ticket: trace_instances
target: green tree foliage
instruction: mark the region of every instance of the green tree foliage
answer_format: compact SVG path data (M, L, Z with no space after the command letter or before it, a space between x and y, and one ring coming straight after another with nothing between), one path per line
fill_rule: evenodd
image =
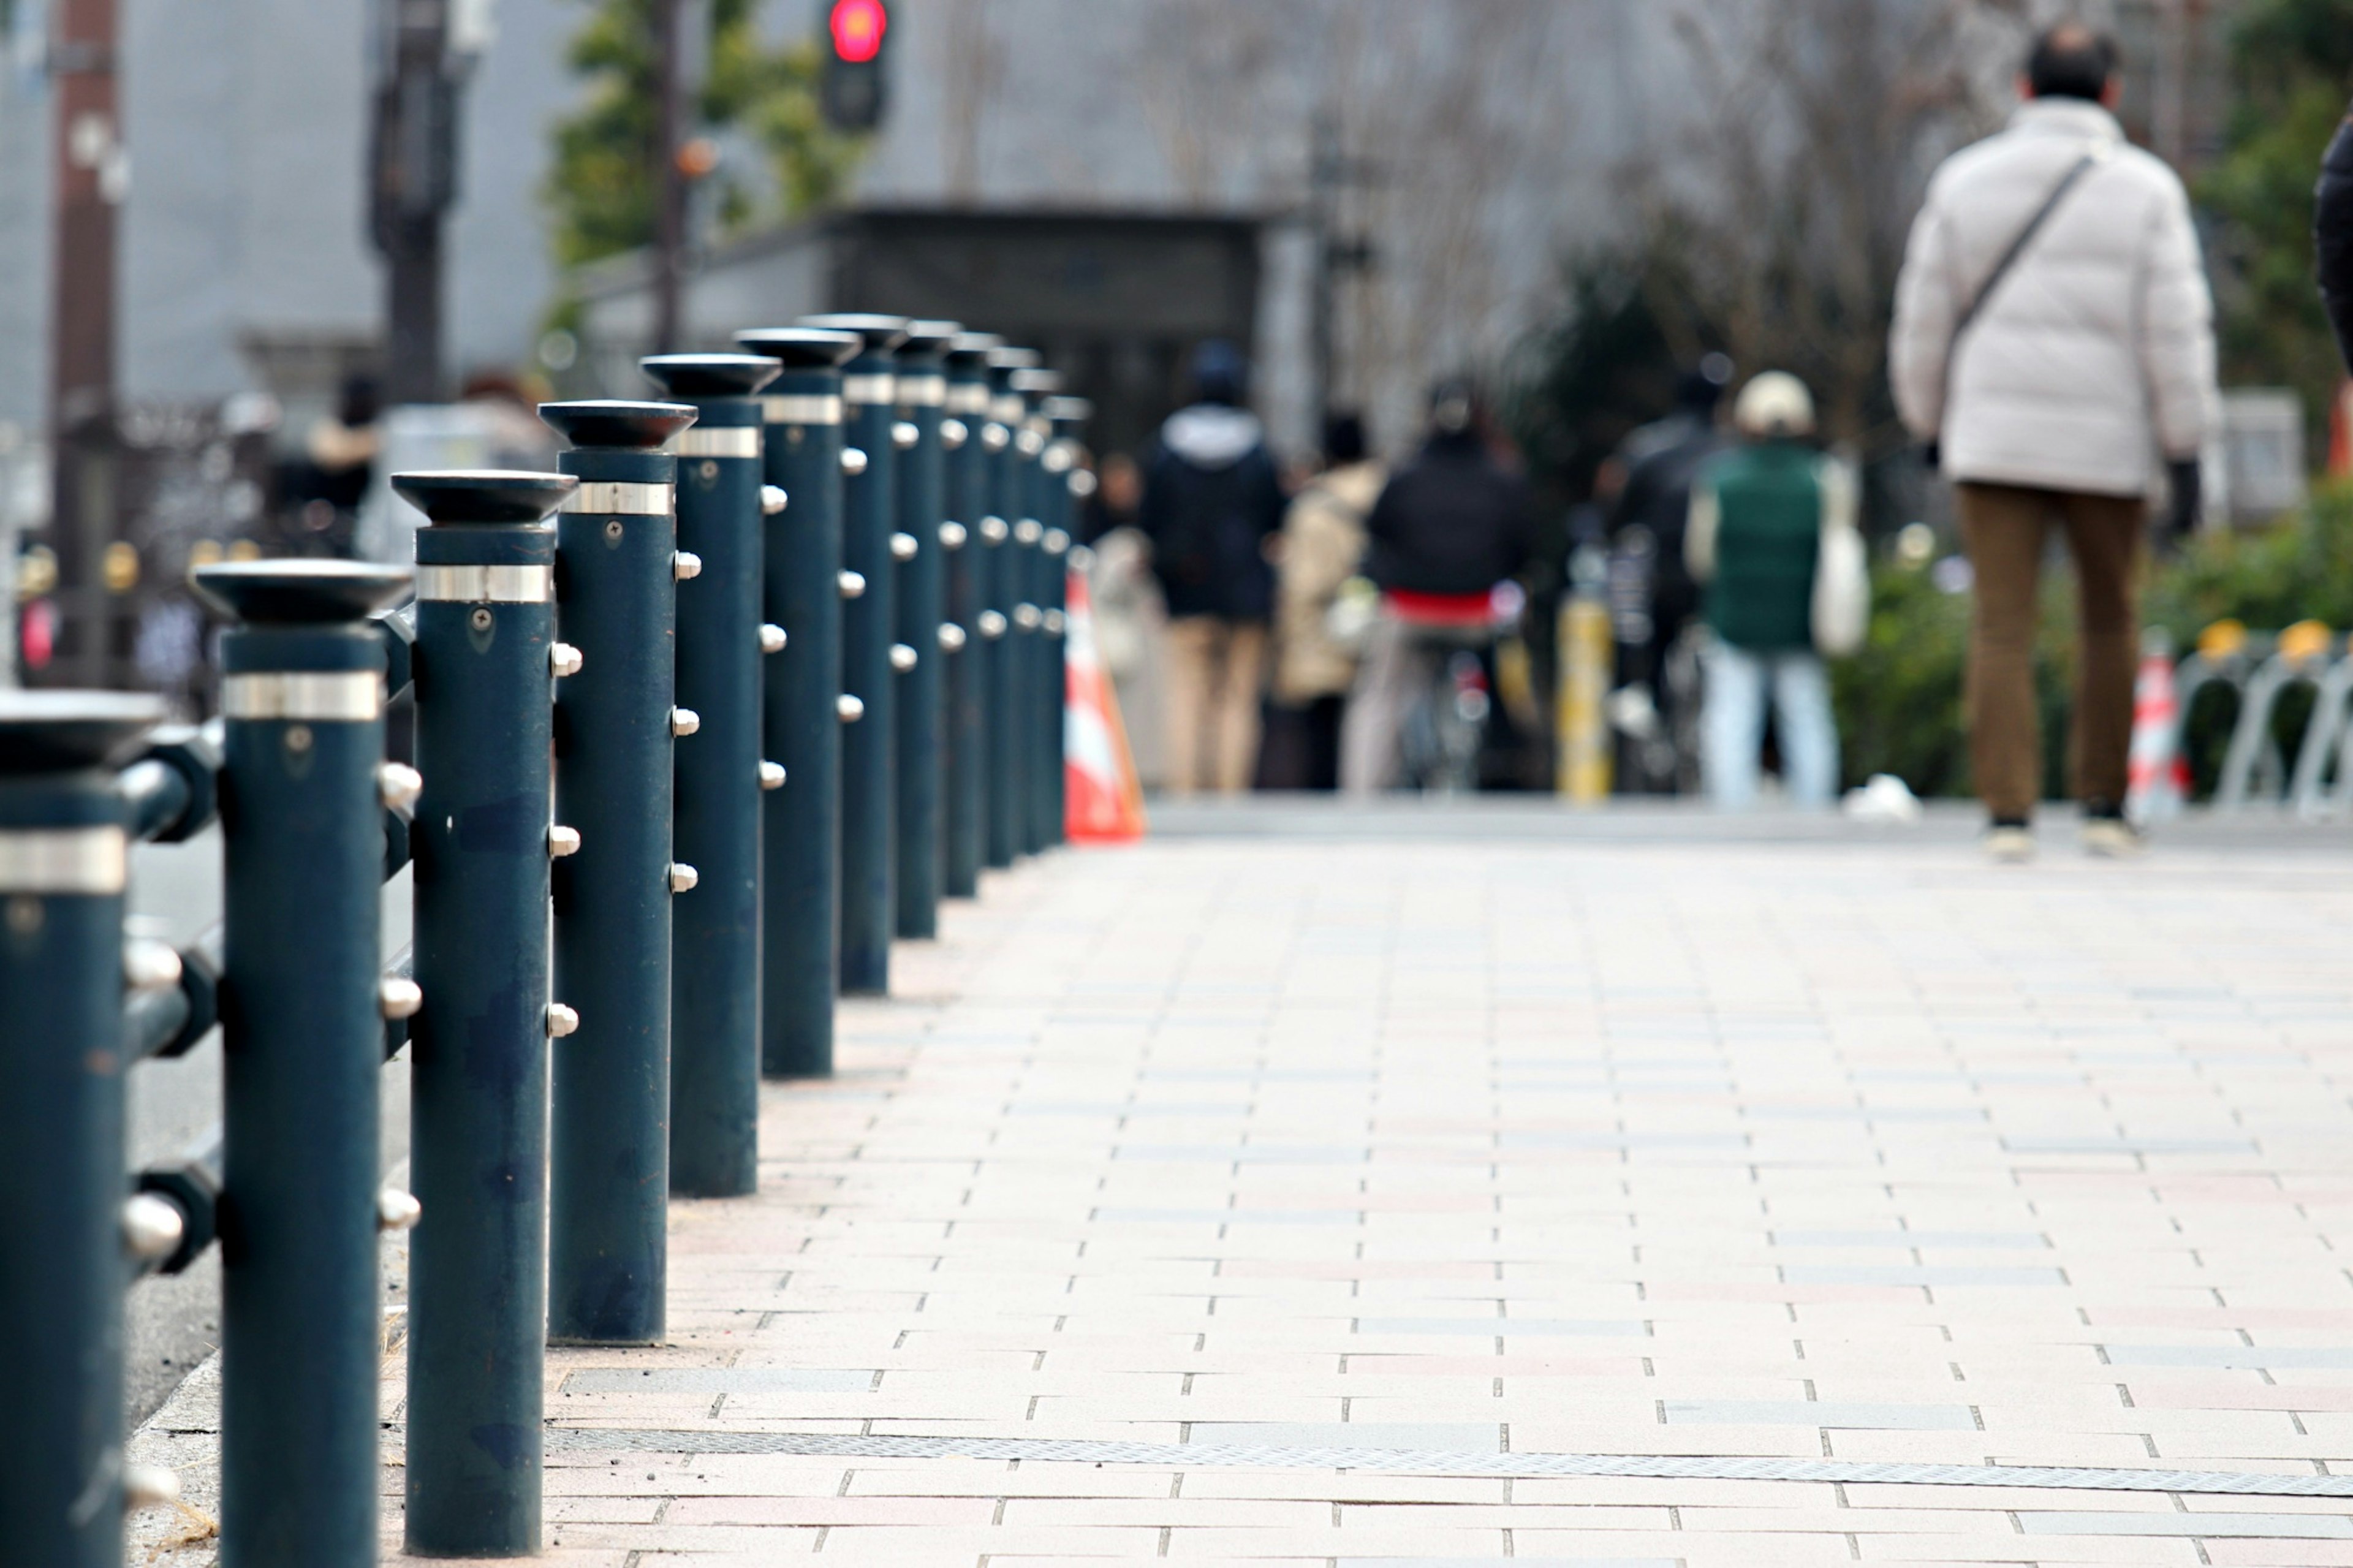
M556 154L546 194L557 219L557 256L566 265L576 265L647 245L655 235L656 55L652 0L589 0L590 13L568 53L570 66L589 83L585 103L554 127ZM820 58L814 39L773 47L760 37L754 0L710 0L708 70L693 109L704 131L741 132L766 157L781 213L788 216L825 202L838 193L857 154L858 143L824 127L818 99ZM734 229L762 216L754 184L722 167L717 211L723 229Z
M2232 36L2232 103L2223 155L2199 183L2197 195L2217 223L2217 258L2225 264L2219 286L2224 380L2289 385L2302 394L2316 431L2341 373L2313 278L2313 190L2323 153L2353 90L2353 0L2253 0L2236 23Z

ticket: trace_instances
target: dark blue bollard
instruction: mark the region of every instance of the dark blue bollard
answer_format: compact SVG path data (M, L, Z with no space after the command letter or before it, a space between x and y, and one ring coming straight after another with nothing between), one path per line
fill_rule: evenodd
M945 417L941 437L946 458L946 521L940 529L946 576L943 649L945 660L944 817L944 893L954 898L976 898L987 837L986 646L978 626L985 602L984 569L992 557L978 539L982 519L991 511L990 458L986 440L990 410L987 356L1002 341L992 334L963 333L953 341L946 357Z
M760 1021L760 834L764 783L783 780L762 749L764 517L760 406L754 395L782 369L776 361L757 356L706 354L652 357L643 366L670 395L698 409L697 425L677 437L679 542L701 569L679 592L677 700L702 718L698 736L676 756L675 854L702 873L696 890L675 911L673 938L670 1191L681 1195L725 1198L756 1191Z
M122 1561L122 1341L124 1260L123 931L129 810L107 765L163 716L154 699L108 693L59 692L0 696L0 1342L11 1348L0 1363L0 1523L9 1561L62 1568L119 1568Z
M906 557L898 563L895 660L908 667L901 672L896 697L896 935L928 940L937 935L937 904L943 894L944 671L952 652L942 641L946 617L946 574L942 526L946 519L946 455L941 440L946 389L943 354L962 329L951 321L913 321L897 354L896 394L901 435L912 432L913 441L898 453L896 552Z
M991 514L981 525L989 598L982 632L993 646L985 657L989 684L987 743L988 763L987 865L1009 868L1024 850L1024 770L1021 735L1026 727L1025 708L1027 635L1019 626L1027 577L1018 535L1026 495L1026 468L1019 450L1029 409L1011 384L1017 373L1037 369L1039 356L1032 350L1008 347L993 350L989 357L992 395L989 443L992 475Z
M894 694L896 685L893 535L899 531L894 483L898 454L894 350L904 338L907 323L900 317L852 314L805 318L803 326L851 332L862 339L860 352L844 366L845 440L860 459L845 459L844 555L847 569L862 580L863 591L845 608L843 628L844 690L862 704L862 716L843 737L840 986L845 994L884 994L889 989L890 946L896 928L894 874L896 819Z
M1092 488L1093 475L1083 467L1085 453L1080 434L1092 416L1092 404L1081 397L1050 398L1043 410L1055 432L1045 463L1050 474L1044 545L1050 561L1046 584L1045 626L1051 647L1049 661L1051 684L1046 698L1044 823L1049 845L1060 845L1066 838L1067 793L1067 632L1068 584L1071 552L1078 531L1078 500Z
M559 630L585 662L559 689L555 719L556 817L581 836L578 850L559 862L553 879L554 993L579 1015L578 1029L555 1058L551 1144L549 1338L552 1343L659 1343L665 1331L672 896L693 889L695 870L672 858L673 737L693 733L694 716L673 703L677 557L672 491L675 460L659 448L695 419L692 408L659 403L589 402L542 405L541 416L575 444L559 463L582 483L565 500L558 523Z
M327 560L219 564L194 574L198 595L239 621L222 640L226 763L222 781L225 875L224 1068L225 1188L218 1213L223 1269L222 1568L372 1564L377 1556L379 1478L377 1384L383 1331L378 1261L381 1075L386 1012L415 1011L415 986L382 979L379 899L384 866L385 646L364 617L406 589L407 571Z
M1050 715L1059 718L1060 640L1046 618L1052 595L1050 580L1057 564L1047 547L1048 523L1055 510L1053 491L1061 482L1050 421L1041 410L1060 391L1063 378L1051 370L1035 369L1015 373L1011 386L1023 396L1029 409L1015 447L1023 464L1023 508L1016 525L1016 542L1023 550L1024 590L1016 612L1017 630L1023 635L1023 715L1020 734L1022 784L1021 829L1023 848L1031 855L1042 852L1053 842L1049 815L1055 781L1050 776L1048 754L1052 745Z
M567 1032L574 1016L551 1005L548 936L550 859L576 841L549 823L554 679L577 668L576 652L555 642L555 531L545 521L577 482L558 473L397 473L390 482L427 518L416 538L415 752L425 781L411 826L415 896L413 970L424 1004L410 1024L412 1187L426 1215L411 1244L405 1528L407 1552L425 1556L511 1556L537 1552L541 1539L546 1274L549 1037Z
M764 698L765 755L786 770L783 786L767 795L763 825L762 1071L775 1078L826 1076L833 1070L834 1001L838 981L842 730L858 705L842 691L842 406L839 367L863 342L856 334L797 329L764 329L737 334L738 343L785 366L762 399L765 481L790 499L787 506L768 517L765 546L764 598L767 620L788 634L781 651L770 658Z

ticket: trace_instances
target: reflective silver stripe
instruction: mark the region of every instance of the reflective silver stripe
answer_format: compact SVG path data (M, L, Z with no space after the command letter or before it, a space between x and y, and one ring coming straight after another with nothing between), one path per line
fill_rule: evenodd
M870 374L844 376L842 385L842 398L846 404L866 405L888 405L895 401L895 377L888 374Z
M128 837L121 826L101 826L0 831L0 893L109 895L121 892L127 884Z
M634 515L667 515L673 508L673 486L664 484L600 481L585 481L564 500L562 510L577 513Z
M902 406L944 406L946 398L946 383L944 377L937 374L898 376L896 402Z
M991 405L990 390L984 384L974 383L956 383L946 385L944 406L948 412L960 415L987 415Z
M417 567L415 575L417 597L420 602L540 604L553 600L553 568L545 565L470 565L428 564Z
M385 675L370 671L294 671L229 674L222 682L222 712L227 719L253 721L366 721L381 716L385 700Z
M764 421L768 424L786 424L805 426L839 426L843 420L843 400L839 395L795 395L765 396L760 399Z
M733 426L730 427L690 428L674 437L670 449L677 455L686 457L759 458L762 454L761 431L755 426Z
M1026 408L1023 399L1017 395L1008 395L994 399L991 405L992 418L1009 426L1018 426L1025 417Z

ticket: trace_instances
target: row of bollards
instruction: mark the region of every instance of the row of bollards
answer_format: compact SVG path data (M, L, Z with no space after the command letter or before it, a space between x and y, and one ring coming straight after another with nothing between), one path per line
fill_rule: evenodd
M1029 353L949 323L839 315L739 335L744 353L664 355L644 364L669 401L556 403L541 412L570 442L557 473L402 473L392 483L422 513L414 571L322 562L204 567L196 587L236 623L223 642L223 721L212 732L161 731L147 700L60 692L0 700L0 1329L42 1352L0 1362L0 1558L87 1568L121 1563L123 1510L162 1486L122 1462L121 1289L144 1270L182 1268L217 1237L223 1261L222 1564L372 1564L378 1531L379 1230L414 1223L407 1316L406 1549L421 1556L515 1556L540 1548L544 1346L659 1344L665 1337L667 1200L755 1189L759 1079L829 1073L836 994L888 993L892 941L936 935L939 901L1060 838L1063 582L1083 408ZM225 1031L225 1118L216 1139L123 1189L123 1074L140 1058L185 1050L218 1019ZM178 953L122 940L130 844L198 832L218 808L227 888L221 933ZM381 1188L378 1072L401 1042L412 1048L412 1194ZM402 863L415 869L414 942L387 966L378 889ZM388 700L414 696L416 770L385 763Z

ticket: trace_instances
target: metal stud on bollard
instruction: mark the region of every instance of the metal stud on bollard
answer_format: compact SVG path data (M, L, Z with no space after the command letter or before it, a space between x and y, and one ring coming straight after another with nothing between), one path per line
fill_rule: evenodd
M1075 396L1050 398L1042 410L1055 432L1046 464L1050 476L1044 545L1050 561L1046 582L1045 628L1050 646L1049 687L1042 699L1046 728L1042 758L1045 787L1041 795L1047 844L1060 845L1066 839L1067 792L1067 616L1071 553L1079 532L1078 502L1094 478L1083 466L1085 451L1080 436L1093 412L1091 402Z
M946 616L946 554L940 530L946 518L946 455L941 439L946 393L943 355L962 328L950 321L913 321L897 354L897 413L913 439L898 455L897 527L907 558L899 563L894 667L903 662L896 699L896 935L924 940L936 936L944 871L943 761L947 655L939 636Z
M671 443L679 460L677 518L681 549L700 558L705 571L679 598L677 699L702 719L696 742L677 751L675 855L702 871L694 896L677 906L673 932L670 1191L682 1195L720 1198L755 1192L760 1047L760 858L763 669L762 533L764 529L760 391L783 369L776 360L750 355L684 354L648 358L642 367L670 395L698 409L698 422Z
M370 1564L376 1561L378 1518L380 1080L385 1041L379 903L385 849L379 769L385 758L385 647L364 618L407 588L407 571L332 560L217 563L193 574L197 594L238 622L223 638L225 955L223 981L225 1173L219 1215L223 1266L222 1563L227 1568L281 1563Z
M1016 373L1038 368L1039 357L1034 350L1003 347L990 353L992 454L991 516L983 521L983 542L990 560L985 574L989 595L981 630L995 644L986 658L989 686L987 742L988 760L987 864L993 868L1009 867L1023 851L1023 752L1026 634L1019 625L1027 576L1016 530L1025 514L1026 468L1019 449L1028 405L1011 384Z
M0 695L0 1333L14 1352L0 1361L0 1510L11 1560L65 1568L121 1568L123 1543L121 1469L124 1240L119 1219L124 1201L123 934L130 810L108 766L163 716L156 700L112 693L47 692Z
M989 352L1003 345L994 334L962 333L953 340L946 355L945 418L941 428L946 471L946 518L940 531L946 573L944 641L945 685L944 893L950 898L975 898L987 847L987 640L977 626L986 600L985 569L993 557L979 539L981 520L990 512L992 479L987 436L990 426Z
M424 780L412 830L415 895L414 973L423 1005L411 1022L411 1188L430 1222L419 1227L410 1247L405 1532L407 1552L430 1557L534 1554L541 1544L546 1270L550 967L547 933L552 861L582 847L579 830L548 823L554 681L582 665L578 653L555 642L555 531L545 522L578 481L552 472L396 473L390 483L427 519L417 534L416 753Z
M797 329L765 329L737 334L739 345L781 363L784 370L761 399L765 483L790 499L767 517L763 569L765 615L785 636L767 668L764 699L765 752L786 775L767 796L763 822L762 1071L771 1078L824 1076L831 1073L839 945L841 701L842 405L839 367L863 342L854 334Z
M695 420L694 409L674 404L596 401L542 405L541 416L573 443L559 465L582 482L565 500L557 527L560 633L585 656L584 669L558 687L555 726L557 819L580 831L581 850L559 862L553 879L554 991L579 1013L579 1029L554 1055L551 1151L548 1337L553 1343L657 1343L664 1337L670 1077L675 620L673 485L676 460L659 448Z
M864 454L864 465L850 464L844 510L844 556L847 568L863 579L863 592L843 615L843 689L863 704L861 720L844 736L841 836L840 986L845 994L882 994L889 989L890 946L896 928L895 874L896 822L894 676L890 660L896 630L891 536L897 531L895 348L904 340L908 322L895 316L845 314L804 318L804 327L847 331L860 337L860 350L844 367L842 383L848 447Z

